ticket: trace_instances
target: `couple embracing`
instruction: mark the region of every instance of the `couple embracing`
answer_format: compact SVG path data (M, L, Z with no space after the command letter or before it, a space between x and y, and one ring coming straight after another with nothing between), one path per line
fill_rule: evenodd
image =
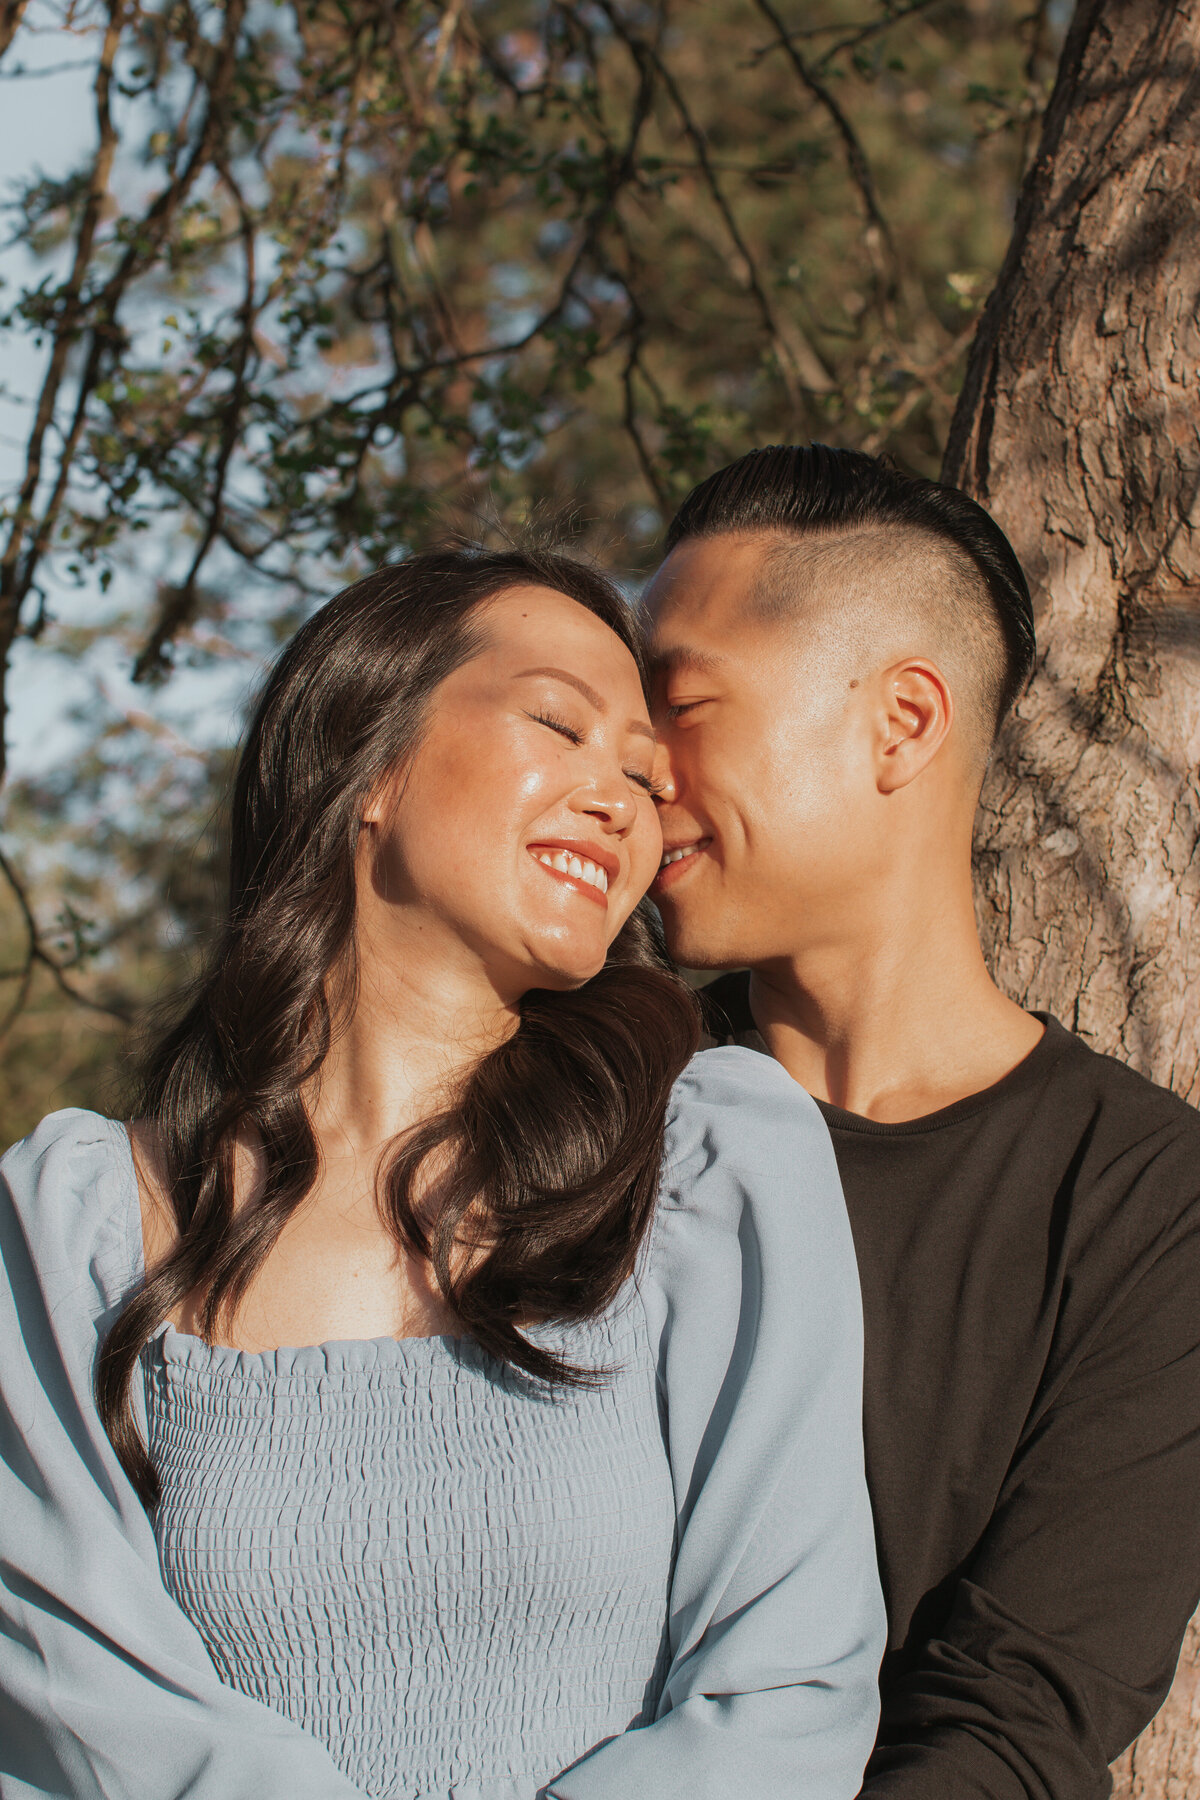
M555 554L431 552L358 580L303 626L272 671L246 739L233 798L229 914L196 984L147 1056L135 1121L55 1113L0 1165L0 1795L143 1800L853 1800L1091 1800L1108 1792L1107 1766L1161 1702L1200 1586L1200 1125L1183 1104L1004 998L989 979L973 923L971 825L994 734L1033 666L1030 597L1004 534L966 497L859 455L815 446L756 452L702 483L681 507L639 620L598 573ZM696 998L673 965L725 973Z

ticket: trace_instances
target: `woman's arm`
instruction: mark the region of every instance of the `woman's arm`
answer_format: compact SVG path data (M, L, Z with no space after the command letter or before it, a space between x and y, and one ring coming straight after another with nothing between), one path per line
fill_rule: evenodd
M641 1287L658 1352L680 1535L671 1596L671 1664L656 1723L611 1740L547 1787L551 1800L780 1800L849 1800L858 1793L878 1720L877 1670L886 1636L861 1438L862 1325L856 1262L830 1139L817 1108L776 1063L745 1049L718 1049L696 1057L678 1087L669 1129L666 1185Z
M100 1426L90 1386L97 1347L141 1263L137 1198L117 1126L91 1113L54 1114L0 1161L0 1708L0 1795L5 1800L109 1800L120 1794L162 1800L362 1800L317 1741L273 1711L221 1684L199 1634L162 1585L153 1531Z

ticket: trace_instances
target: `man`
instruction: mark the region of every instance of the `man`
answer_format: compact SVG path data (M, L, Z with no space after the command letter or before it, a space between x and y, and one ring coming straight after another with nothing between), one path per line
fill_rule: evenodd
M1090 1800L1110 1792L1107 1765L1151 1718L1169 1686L1186 1623L1200 1598L1200 1115L1046 1018L1025 1013L991 983L976 934L971 883L972 818L996 728L1027 678L1035 649L1028 590L1008 541L981 508L953 490L904 477L871 457L814 446L758 451L707 480L682 505L648 599L655 634L659 720L671 770L662 805L665 863L653 890L675 959L691 968L744 969L707 990L714 1034L765 1048L818 1100L834 1138L859 1258L866 1326L865 1439L890 1631L882 1673L883 1721L863 1792L875 1800Z

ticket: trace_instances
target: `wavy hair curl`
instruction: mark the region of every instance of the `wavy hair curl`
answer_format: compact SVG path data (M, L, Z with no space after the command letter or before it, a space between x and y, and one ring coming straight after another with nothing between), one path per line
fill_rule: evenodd
M292 638L269 677L250 726L233 788L228 915L198 980L144 1058L136 1111L157 1126L164 1188L178 1229L174 1247L147 1275L106 1336L95 1374L99 1412L123 1466L148 1509L158 1504L159 1482L130 1405L130 1383L145 1344L188 1297L199 1298L201 1334L211 1342L318 1176L319 1151L300 1093L322 1067L336 1026L337 998L354 994L355 853L362 802L416 747L434 690L482 646L480 607L503 591L526 583L558 590L602 619L644 667L637 623L619 593L599 573L560 553L448 549L416 556L358 580L324 606ZM387 1146L379 1164L380 1212L399 1243L429 1262L456 1322L487 1351L544 1382L584 1382L598 1378L528 1338L522 1320L579 1321L603 1311L632 1271L656 1201L668 1092L698 1043L697 1004L669 966L645 902L619 933L601 972L573 992L531 991L522 999L518 1031L470 1069L452 1103ZM235 1145L249 1136L261 1149L262 1173L250 1205L234 1207ZM417 1205L418 1175L432 1156L443 1174ZM474 1253L454 1256L466 1233Z

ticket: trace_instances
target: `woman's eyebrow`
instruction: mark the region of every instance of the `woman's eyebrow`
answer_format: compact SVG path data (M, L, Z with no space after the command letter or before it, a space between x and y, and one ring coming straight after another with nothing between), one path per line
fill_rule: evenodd
M581 678L561 668L546 666L540 666L521 671L514 679L537 676L546 676L563 681L572 686L599 712L607 712L607 706L603 696Z
M607 704L602 695L581 678L563 669L550 666L540 666L519 672L513 679L538 676L546 676L563 681L575 688L598 713L607 713ZM653 728L643 721L633 719L628 722L628 730L647 737L652 741L657 741Z

